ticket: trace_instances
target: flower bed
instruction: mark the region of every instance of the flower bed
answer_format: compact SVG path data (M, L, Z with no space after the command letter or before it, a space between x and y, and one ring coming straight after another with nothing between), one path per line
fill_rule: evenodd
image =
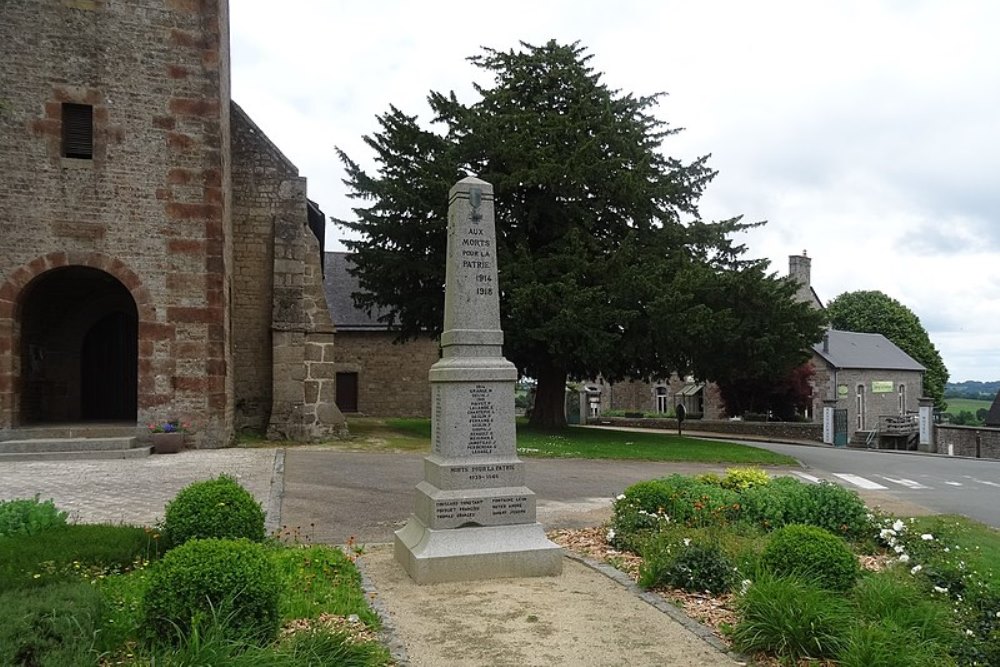
M554 532L551 539L572 550L622 569L639 582L684 608L689 615L709 625L729 646L763 664L793 664L801 660L830 664L866 666L883 664L970 665L1000 665L1000 533L957 517L934 517L904 520L867 511L853 492L781 478L770 480L745 471L733 471L724 478L674 476L633 485L615 500L613 521L600 529ZM817 562L827 575L831 562L824 549L850 549L855 575L847 563L842 574L829 579L842 590L829 590L818 584ZM791 549L803 560L796 566L782 548L782 558L766 557L775 530L784 525L791 526L784 539L805 545ZM816 530L830 537L817 541ZM782 573L773 571L776 562L782 564Z

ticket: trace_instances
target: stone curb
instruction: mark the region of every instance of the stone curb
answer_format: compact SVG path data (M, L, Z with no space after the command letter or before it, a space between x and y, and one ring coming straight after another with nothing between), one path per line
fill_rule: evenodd
M611 566L564 550L564 556L589 568L607 577L659 611L667 615L704 641L714 649L742 664L746 664L748 659L744 656L730 649L704 625L692 618L657 594L643 589L636 584L628 575Z
M280 529L282 504L284 492L284 472L285 448L277 448L275 453L270 484L270 488L265 515L265 535L274 535Z
M370 605L381 620L381 629L378 634L379 639L388 649L396 667L410 667L410 661L404 644L399 636L398 630L391 618L374 584L368 575L365 564L363 555L355 560L355 564L361 576L362 588L368 599ZM377 546L383 546L369 544L368 547Z

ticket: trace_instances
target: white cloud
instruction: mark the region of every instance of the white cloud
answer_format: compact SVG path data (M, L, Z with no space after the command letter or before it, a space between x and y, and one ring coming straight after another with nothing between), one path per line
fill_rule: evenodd
M426 93L455 90L461 99L472 100L471 80L488 81L464 59L483 45L506 50L519 42L580 41L594 54L593 64L611 86L639 94L668 91L660 107L661 118L687 131L667 140L665 151L687 160L711 152L711 165L721 172L701 203L706 219L744 214L748 220L769 219L769 225L748 235L751 254L772 258L774 269L785 272L788 255L809 250L815 288L826 301L847 290L881 288L920 315L955 379L1000 379L1000 333L993 333L1000 318L1000 192L995 183L1000 164L1000 42L993 33L1000 20L1000 4L982 0L948 2L853 1L832 3L794 1L616 2L551 0L483 5L440 1L347 3L322 0L238 0L231 3L234 97L309 179L310 195L333 217L351 217L333 146L339 146L364 165L372 159L360 137L376 130L375 116L393 105L427 120ZM344 234L331 228L328 239Z

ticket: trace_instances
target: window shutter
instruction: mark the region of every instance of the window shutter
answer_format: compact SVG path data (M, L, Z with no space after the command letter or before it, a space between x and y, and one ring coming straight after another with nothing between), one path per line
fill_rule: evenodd
M62 107L63 155L68 158L93 159L93 106L87 105L64 103Z

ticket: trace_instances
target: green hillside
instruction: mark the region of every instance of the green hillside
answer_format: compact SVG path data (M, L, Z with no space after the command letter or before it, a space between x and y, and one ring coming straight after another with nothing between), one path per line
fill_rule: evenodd
M963 398L946 398L945 400L948 406L946 412L956 415L963 411L967 411L975 414L980 409L989 409L992 403L990 400L983 400Z

